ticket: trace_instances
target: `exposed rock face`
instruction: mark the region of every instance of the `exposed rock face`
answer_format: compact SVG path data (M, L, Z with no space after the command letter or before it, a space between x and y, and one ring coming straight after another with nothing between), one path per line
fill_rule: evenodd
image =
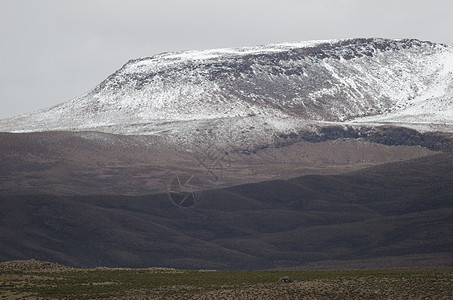
M321 127L318 131L302 131L294 133L278 135L278 142L274 143L278 146L285 146L300 141L306 141L316 143L331 140L353 138L359 138L370 142L392 146L419 146L436 151L453 151L453 140L452 135L447 133L431 132L421 133L413 129L401 127L384 126L378 127L362 127L340 126Z

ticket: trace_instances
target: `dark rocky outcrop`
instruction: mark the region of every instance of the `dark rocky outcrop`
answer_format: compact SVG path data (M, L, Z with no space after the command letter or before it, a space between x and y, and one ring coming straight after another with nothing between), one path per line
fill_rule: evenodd
M420 146L435 151L440 151L449 152L453 151L453 134L438 132L430 132L422 133L412 129L403 127L386 126L376 127L362 127L340 126L321 127L318 131L300 131L296 133L280 134L277 137L277 145L281 147L300 141L306 141L316 143L331 140L353 138L360 138L370 142L392 146Z

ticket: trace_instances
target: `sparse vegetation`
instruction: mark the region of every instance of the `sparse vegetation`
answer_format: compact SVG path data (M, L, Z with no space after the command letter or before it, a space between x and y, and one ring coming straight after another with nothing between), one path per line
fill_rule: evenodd
M348 270L334 271L222 271L159 269L104 269L30 270L2 270L0 274L0 293L3 298L38 298L91 299L95 298L186 299L272 299L303 298L336 299L352 298L373 299L417 298L446 299L453 297L453 269ZM286 276L291 280L278 280Z

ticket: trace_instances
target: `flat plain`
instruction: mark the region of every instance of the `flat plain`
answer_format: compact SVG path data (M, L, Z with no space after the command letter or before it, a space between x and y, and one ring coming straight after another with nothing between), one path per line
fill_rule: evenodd
M1 299L205 299L451 299L453 295L453 269L447 268L333 270L290 271L286 270L239 271L229 270L185 270L158 268L137 269L127 268L109 268L77 269L39 261L4 262L0 266L0 291Z

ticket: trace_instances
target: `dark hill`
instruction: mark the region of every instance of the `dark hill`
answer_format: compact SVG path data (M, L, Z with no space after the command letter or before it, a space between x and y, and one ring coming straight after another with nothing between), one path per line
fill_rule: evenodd
M305 176L294 179L249 184L205 192L201 203L193 209L178 208L171 203L167 194L143 196L82 196L0 195L0 260L25 259L37 259L84 267L103 266L125 266L136 267L159 266L183 268L253 269L294 267L325 268L339 266L343 268L362 267L453 266L453 154L445 153L403 162L387 164L344 175L326 176Z

